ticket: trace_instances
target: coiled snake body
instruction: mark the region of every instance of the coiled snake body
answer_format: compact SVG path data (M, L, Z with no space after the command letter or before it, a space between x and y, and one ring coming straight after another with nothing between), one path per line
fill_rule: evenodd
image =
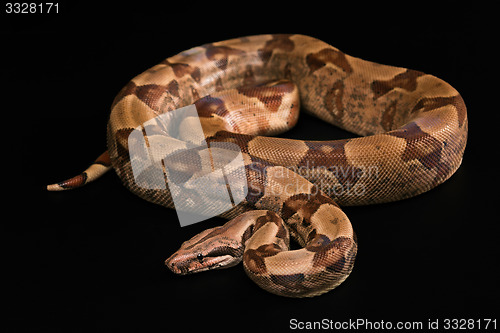
M207 230L185 242L178 251L165 261L173 272L182 274L229 266L242 262L249 277L266 290L283 296L304 297L319 295L336 287L350 275L357 251L357 241L351 224L339 206L372 204L405 199L427 191L448 179L459 168L467 139L467 116L465 104L458 92L447 83L431 75L408 69L382 65L352 57L317 39L301 35L262 35L240 38L196 47L169 58L134 78L123 88L114 100L108 125L108 150L84 173L67 181L49 186L50 191L78 187L98 177L112 166L127 188L144 199L174 209L169 189L142 188L133 177L128 137L132 131L161 114L195 103L207 143L232 142L240 148L244 158L246 179L249 189L244 201L221 216L233 219L221 227ZM361 136L351 139L328 141L302 141L265 136L283 132L295 124L298 116L299 105L323 120ZM149 141L165 133L160 124L149 132ZM289 235L295 238L303 249L289 250Z

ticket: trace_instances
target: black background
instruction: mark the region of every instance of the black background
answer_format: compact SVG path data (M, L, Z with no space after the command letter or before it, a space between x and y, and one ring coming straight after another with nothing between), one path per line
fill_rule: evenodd
M224 331L287 331L292 317L300 321L367 319L373 321L423 321L448 318L498 318L498 236L496 145L492 139L498 127L498 108L488 87L494 86L491 50L494 23L486 16L494 8L473 8L474 4L456 2L441 6L412 2L381 8L378 4L342 6L335 2L260 3L254 2L213 2L201 4L187 1L175 4L141 2L104 7L102 3L83 2L59 3L59 14L5 14L3 3L1 21L1 53L3 165L7 167L3 177L2 274L8 281L3 283L2 300L8 307L7 319L1 322L9 331L116 332L190 331L205 329ZM264 292L245 276L242 266L179 278L166 269L162 262L185 240L203 229L224 223L219 217L181 229L175 212L149 203L126 191L113 171L89 186L74 191L47 193L43 186L76 175L105 150L106 124L112 99L131 78L173 54L204 43L260 33L299 33L317 37L351 55L377 62L415 69L438 76L453 85L462 95L468 108L469 140L461 168L446 183L418 197L389 204L345 208L359 239L358 257L352 274L338 289L313 299L287 299ZM283 137L321 140L347 137L346 133L309 116L302 114L298 125Z

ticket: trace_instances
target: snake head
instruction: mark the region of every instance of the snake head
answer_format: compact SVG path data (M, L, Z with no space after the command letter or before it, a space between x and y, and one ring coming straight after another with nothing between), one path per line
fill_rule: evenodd
M244 249L242 244L236 240L231 238L224 234L224 230L220 227L206 230L183 243L178 251L177 251L166 260L165 264L173 273L182 275L215 269L231 267L239 263L242 259Z

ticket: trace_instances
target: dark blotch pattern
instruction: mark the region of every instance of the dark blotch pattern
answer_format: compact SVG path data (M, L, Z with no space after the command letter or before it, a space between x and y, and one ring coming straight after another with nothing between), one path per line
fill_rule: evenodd
M268 164L256 161L246 166L245 171L246 169L248 184L248 191L246 199L250 204L254 205L264 196L267 176L267 170Z
M135 93L137 97L155 111L160 111L164 110L166 105L171 101L171 97L179 97L179 86L176 80L172 80L169 84L164 86L162 85L150 84L137 87Z
M397 75L393 78L389 80L377 80L372 82L371 86L374 96L373 98L376 99L386 94L392 90L396 88L403 89L407 91L414 91L417 86L417 78L425 74L418 71L407 69L405 72Z
M127 174L126 165L130 162L130 157L128 147L128 140L130 133L135 130L132 128L126 128L116 131L113 141L108 135L109 141L108 147L115 147L116 155L110 154L110 158L112 159L116 171L120 177L124 177L129 174Z
M417 159L423 165L428 169L431 169L437 167L441 159L442 143L430 135L421 130L416 123L412 122L399 129L389 132L386 134L405 139L406 143L407 143L402 158L405 162Z
M316 234L316 231L314 237L310 240L306 246L307 251L316 252L320 251L324 248L331 242L330 238L325 235L321 234Z
M457 109L458 119L458 123L459 127L462 127L465 121L466 117L466 107L461 95L446 97L429 97L421 98L416 104L410 113L421 112L427 112L440 107L448 105L453 105Z
M254 225L252 224L247 228L243 234L241 243L243 244L253 235L254 229Z
M263 62L267 64L271 57L274 50L278 49L283 51L290 52L296 47L293 41L289 39L291 35L285 34L276 34L278 35L273 35L272 39L266 42L263 48L258 50L259 55Z
M210 117L215 114L221 117L226 117L229 113L225 104L223 100L212 96L208 95L196 101L195 104L199 117Z
M397 110L397 101L395 101L389 104L389 105L384 111L382 115L381 125L385 131L389 131L393 129L394 127L394 118L396 114Z
M115 105L119 103L123 98L127 96L135 93L137 87L135 83L132 80L125 85L115 97L112 104L111 109L113 109Z
M282 216L285 221L297 212L303 218L303 222L304 226L308 226L310 223L311 216L316 212L321 205L326 204L331 204L336 206L336 203L329 197L318 191L316 193L308 194L300 194L294 195L289 198L284 202L282 210Z
M278 230L275 237L283 239L288 239L288 233L286 228L284 225L283 221L280 216L275 213L271 211L267 211L266 215L257 218L254 231L256 231L263 226L268 223L273 223L277 225L278 226Z
M320 141L304 141L308 148L307 152L300 162L299 166L304 166L313 169L316 167L323 167L327 166L329 170L346 189L349 186L354 186L362 175L359 168L355 167L349 163L345 151L345 144L350 141L348 140Z
M311 71L314 72L322 68L328 64L332 64L339 68L347 74L352 73L353 69L347 60L344 53L334 49L326 48L316 53L312 53L306 56L306 62Z
M337 238L330 242L323 238L319 239L315 238L312 242L318 244L314 247L313 247L315 254L313 258L313 267L319 267L323 266L327 264L326 266L334 266L338 267L340 265L336 263L343 258L348 250L352 248L353 244L353 240L347 237L342 236ZM333 263L328 263L332 258L335 259Z
M256 249L249 249L245 251L243 258L244 263L246 268L251 272L258 275L261 274L265 274L267 271L264 259L267 257L274 256L282 250L275 244L266 244L262 245Z
M330 272L341 273L343 270L346 264L346 260L344 256L341 256L339 259L330 265L326 266L326 268L325 269Z
M177 78L180 78L186 75L190 75L195 81L199 83L200 82L201 74L200 70L198 67L194 67L187 64L181 63L170 63L167 58L167 60L166 60L161 63L171 66L172 69L174 73Z
M206 56L209 60L214 61L214 63L218 68L222 70L226 70L228 65L228 60L229 56L241 56L245 54L245 52L230 47L224 46L215 46L211 44L204 45L206 52Z
M288 94L293 91L295 86L292 82L284 81L282 82L278 82L275 84L269 84L257 86L244 86L237 88L238 92L244 95L249 97L253 97L259 99L263 103L264 103L267 109L275 113L279 108L282 102L284 95Z
M341 120L343 116L344 112L344 107L342 99L344 92L344 83L340 80L333 83L330 89L326 94L324 98L324 103L326 108L335 119Z
M59 186L65 189L77 188L82 186L82 185L86 183L87 179L87 174L88 173L84 172L83 173L65 181L57 184L59 185Z

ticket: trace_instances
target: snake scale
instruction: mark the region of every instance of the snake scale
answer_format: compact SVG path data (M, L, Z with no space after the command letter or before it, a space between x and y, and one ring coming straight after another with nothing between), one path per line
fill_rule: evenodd
M195 103L206 142L232 142L241 149L249 191L244 200L221 216L230 219L225 225L207 230L186 241L165 263L174 273L183 274L232 266L242 261L247 275L262 288L274 294L292 297L309 297L322 294L341 284L352 271L357 251L357 240L350 222L339 206L373 204L405 199L427 191L447 180L460 166L467 139L467 116L465 104L457 91L441 79L415 70L378 64L350 56L317 39L301 35L276 34L244 37L195 47L167 59L134 78L120 91L112 104L107 133L108 149L83 173L69 180L48 186L48 190L62 190L81 186L97 178L112 167L129 190L144 199L170 208L174 206L169 190L144 188L134 180L128 141L131 132L157 116ZM323 120L358 135L354 138L329 141L307 141L270 137L290 129L297 121L300 107ZM150 141L165 134L160 124L148 132ZM296 250L289 250L290 235L303 247Z

